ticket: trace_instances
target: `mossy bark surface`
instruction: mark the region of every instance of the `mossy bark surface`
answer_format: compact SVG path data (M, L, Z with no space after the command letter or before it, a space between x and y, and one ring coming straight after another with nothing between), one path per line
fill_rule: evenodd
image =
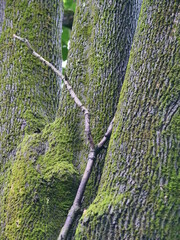
M5 11L5 0L2 0L0 3L0 36L2 32L2 27L4 19Z
M83 1L79 0L77 4L72 33L68 61L67 73L73 88L84 105L88 107L90 113L92 134L95 143L98 143L105 133L109 124L113 117L116 110L120 92L124 78L132 42L135 30L140 9L141 1L118 1L114 0L110 2L108 1ZM87 159L89 149L84 131L84 117L76 107L71 99L66 94L62 94L62 99L61 103L65 103L66 114L69 114L69 125L75 135L74 140L76 143L74 152L75 156L75 164L82 175ZM95 164L93 173L84 201L87 203L94 198L99 182L106 153L105 148L98 157ZM63 116L61 110L58 115Z
M18 147L15 160L11 172L10 181L8 185L8 191L5 202L5 222L4 239L57 239L59 231L67 214L68 210L72 203L76 192L78 181L78 175L72 164L73 156L70 150L71 148L71 134L68 130L61 126L61 123L58 119L51 124L46 126L41 133L36 133L25 136L22 143Z
M0 181L0 216L1 222L0 239L57 239L59 229L71 203L72 203L77 186L77 174L71 163L71 153L64 153L63 148L65 142L70 145L71 134L69 134L67 140L67 134L59 135L64 131L60 127L60 123L58 119L54 122L59 101L60 79L57 78L53 72L34 58L26 47L17 41L13 41L13 34L15 33L28 39L36 50L43 56L55 65L59 69L61 69L61 40L62 18L62 1L13 1L7 0L5 8L0 5L0 26L2 26L2 32L0 38L0 69L1 73L0 82L0 101L1 105L0 114L0 162L1 166Z
M76 232L76 239L178 239L178 217L177 213L179 181L177 155L178 133L178 87L177 50L179 46L177 42L177 1L144 1L143 6L125 79L123 83L139 12L141 1L84 1L78 0L69 55L67 74L71 84L84 105L88 107L91 114L92 133L96 143L102 138L115 112L121 92L113 135L111 139L97 196L83 216ZM0 149L1 171L1 228L0 239L56 239L65 219L67 213L73 201L79 180L79 173L82 174L87 158L88 148L84 133L84 117L64 88L61 96L59 109L55 120L55 115L58 104L58 90L59 82L50 70L34 59L25 47L11 40L13 32L29 39L38 52L58 67L60 63L59 52L60 38L58 25L61 21L61 1L13 1L7 0L4 25L0 40L0 59L3 63L0 67L3 73L1 79L1 100L2 106L0 114L1 145ZM97 160L91 182L85 194L84 204L85 206L94 199L100 179L106 151L105 149Z
M132 42L140 9L141 1L77 1L76 11L75 14L68 58L67 73L70 83L77 95L85 106L89 109L91 120L91 126L94 142L98 143L105 133L109 124L113 117L116 110L120 92L123 82L127 65ZM62 124L66 126L72 134L73 145L71 150L73 154L73 162L76 167L82 176L88 158L89 146L84 131L84 116L79 109L74 103L66 89L63 89L61 97L59 110L57 116L62 120ZM106 153L105 148L98 157L96 161L90 182L87 187L83 201L83 207L86 207L94 199L100 179ZM72 235L68 236L71 240Z
M40 132L46 123L54 120L59 98L58 94L59 82L55 75L40 63L32 56L28 52L27 48L22 47L21 43L13 41L13 33L19 34L23 37L27 38L43 56L54 62L58 69L61 65L60 37L61 31L60 21L62 17L60 13L60 6L57 1L53 2L45 1L43 3L40 1L14 1L6 0L5 14L3 24L3 28L0 40L0 45L1 51L0 56L1 66L0 64L1 76L1 96L0 100L1 104L0 117L1 118L0 127L1 134L0 139L1 146L0 151L0 155L3 162L7 162L9 157L13 152L14 148L25 132L27 133Z
M107 154L100 184L96 198L90 206L84 213L81 219L76 232L76 239L152 239L175 239L179 239L180 232L179 215L178 210L180 202L180 186L179 163L178 159L179 153L179 121L180 117L179 112L179 78L178 55L179 51L178 32L178 1L152 1L144 0L135 36L124 83L120 95L119 103L115 118L115 123Z

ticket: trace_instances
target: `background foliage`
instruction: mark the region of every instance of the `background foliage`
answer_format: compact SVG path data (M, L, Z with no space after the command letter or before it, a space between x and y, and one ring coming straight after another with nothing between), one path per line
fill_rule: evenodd
M62 40L62 55L63 61L66 61L67 60L68 52L68 43L70 38L71 28L64 26L63 25ZM75 12L76 2L75 0L63 0L64 5L64 9L65 13L66 11L70 11Z

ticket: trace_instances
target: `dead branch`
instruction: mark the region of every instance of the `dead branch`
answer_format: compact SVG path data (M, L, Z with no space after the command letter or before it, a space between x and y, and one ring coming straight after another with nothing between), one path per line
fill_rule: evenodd
M95 147L91 133L90 126L90 116L88 110L81 102L73 90L71 86L68 81L67 77L62 75L62 73L58 70L50 63L42 57L33 49L28 40L20 37L14 34L13 37L25 43L30 50L31 50L33 55L48 66L62 79L72 98L79 107L83 113L85 117L85 130L90 146L90 151L88 157L88 161L82 178L78 189L72 206L70 209L63 227L59 235L58 240L65 240L67 237L69 231L80 209L83 196L87 183L91 174L93 165L98 153L100 152L104 145L110 137L111 135L113 126L114 118L113 119L110 124L104 136L100 142L98 143L96 147Z

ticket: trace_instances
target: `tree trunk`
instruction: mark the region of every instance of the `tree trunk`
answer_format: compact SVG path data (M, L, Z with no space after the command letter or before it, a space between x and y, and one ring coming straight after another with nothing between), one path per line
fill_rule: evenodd
M140 8L141 0L132 0L90 1L78 0L69 55L67 75L75 92L91 114L91 125L93 137L96 144L102 138L115 112L120 95L114 130L107 155L105 148L96 161L91 181L85 194L84 207L94 199L98 185L98 195L83 216L76 232L76 239L178 239L178 215L177 210L179 203L178 188L178 134L177 116L178 101L177 66L177 18L178 4L174 1L151 1L145 0L143 6L125 79L123 83ZM4 25L0 40L0 71L2 72L0 90L0 127L1 193L0 197L1 223L0 239L56 239L74 198L79 181L79 176L84 170L89 149L84 132L84 117L65 89L62 90L58 112L55 118L58 103L59 81L48 68L36 61L23 45L12 40L12 34L16 33L28 39L40 54L55 65L60 67L60 36L62 17L61 1L15 1L7 0L5 16L3 14L3 5L0 5L0 31L2 27L2 19L5 17ZM74 238L74 230L69 235L70 240Z
M5 12L5 17L3 25L3 30L0 41L1 53L1 64L0 68L1 72L1 109L0 114L1 122L0 126L1 134L1 154L3 162L7 162L9 157L24 133L31 133L38 132L44 127L45 123L50 122L54 120L59 98L57 93L59 88L59 80L46 68L27 53L27 49L21 47L19 43L15 44L12 35L14 33L18 33L28 38L41 54L50 60L53 60L54 64L61 68L60 51L60 41L62 14L60 14L60 7L57 2L55 7L53 2L45 1L42 4L40 0L35 2L29 1L22 2L20 1L13 2L7 0Z
M59 226L62 220L59 215L59 211L63 214L64 209L61 205L63 201L58 203L59 193L65 195L66 190L62 189L63 185L58 185L59 178L66 172L66 168L61 168L61 173L56 177L51 165L48 161L41 162L40 155L50 154L50 146L47 129L43 136L41 131L46 125L54 120L58 105L60 85L60 80L55 76L53 72L42 64L31 55L24 46L13 40L13 33L19 34L28 38L38 51L50 61L51 61L61 70L61 40L62 18L62 1L50 1L46 0L30 1L13 1L7 0L4 15L4 0L0 6L0 30L3 29L0 38L0 103L0 162L1 166L0 183L1 187L0 192L0 216L1 222L0 239L50 239L58 237ZM75 178L73 172L71 178ZM48 173L52 171L52 176ZM68 200L70 205L72 200ZM72 172L70 167L69 172Z
M177 1L152 1L144 0L135 36L124 83L120 95L119 103L115 118L115 123L107 154L100 184L96 198L90 206L84 213L78 226L76 233L76 239L110 239L174 239L179 239L180 232L179 215L178 210L180 202L179 165L178 158L179 148L179 107L180 103L179 94L179 79L178 56L179 49L178 38L178 5Z
M131 46L135 30L140 9L141 1L119 1L115 0L111 1L92 1L77 1L76 11L75 15L68 59L67 74L71 81L73 87L82 101L88 108L90 113L92 134L95 143L97 144L103 136L115 113L121 88L124 78L129 56ZM68 104L68 109L72 132L79 137L75 138L75 143L79 142L79 148L75 145L75 165L80 169L80 173L83 173L88 157L89 149L84 131L84 117L77 111L73 113L74 103ZM94 167L93 175L86 191L85 198L86 205L94 198L99 182L106 153L105 148L99 155ZM76 124L75 119L79 119ZM60 115L64 114L60 111Z
M84 105L88 107L90 114L92 134L95 143L98 143L105 133L109 124L113 118L117 105L121 88L124 78L132 42L135 30L140 9L141 1L120 1L114 0L112 1L77 1L76 10L74 20L69 53L68 58L67 75L73 88ZM73 161L82 176L88 158L89 148L86 137L84 133L84 117L68 94L65 89L61 96L58 117L62 119L61 124L68 126L72 135L73 143L71 151L73 152ZM90 202L94 199L100 179L107 149L103 149L96 160L90 181L89 181L83 202L83 208L86 208ZM72 232L68 238L72 240Z
M4 19L5 11L5 0L2 0L0 3L0 36L2 32L2 27Z

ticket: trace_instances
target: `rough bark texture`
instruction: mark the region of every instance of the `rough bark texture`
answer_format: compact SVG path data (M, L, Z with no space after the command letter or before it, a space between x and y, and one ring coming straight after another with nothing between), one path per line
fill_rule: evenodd
M38 61L29 53L27 48L20 43L13 40L13 32L28 38L37 51L39 51L42 55L55 64L57 68L61 69L61 38L62 16L62 1L50 1L46 0L30 1L17 1L7 0L3 25L3 30L0 39L0 107L0 162L1 166L0 177L0 184L1 188L0 195L0 218L1 222L0 239L56 239L58 235L59 230L62 220L71 204L75 193L75 180L77 175L72 165L58 160L64 158L64 141L67 148L70 141L70 134L59 126L59 120L47 125L54 120L58 104L60 79L56 77L52 71ZM63 131L63 139L58 137ZM71 161L71 153L69 153L68 160ZM70 196L67 194L71 192Z
M131 45L137 22L141 1L119 1L115 0L111 1L85 1L79 0L77 4L73 27L69 54L68 59L68 67L67 76L71 79L71 83L81 100L88 108L90 113L92 133L95 144L100 141L106 131L108 126L112 119L116 109L121 88L123 82ZM86 137L83 132L84 118L75 108L74 103L65 96L66 100L60 102L65 102L67 111L66 117L70 123L70 127L74 134L74 141L77 143L74 150L75 158L75 164L79 169L82 175L86 164L89 152ZM93 199L98 185L105 156L107 150L104 150L99 157L94 168L93 175L84 200L86 203ZM59 115L64 114L60 111ZM63 93L61 98L64 98Z
M177 116L178 99L177 68L177 9L177 1L144 1L144 3L123 89L121 90L137 20L141 1L114 1L84 1L78 0L71 42L67 74L75 91L82 102L90 110L92 133L96 143L102 138L115 112L120 92L121 96L116 119L116 124L106 160L98 195L88 210L84 212L83 217L76 233L76 239L178 239L177 193L179 186L178 180L177 145L178 141ZM0 179L1 183L1 224L0 239L56 239L74 198L79 180L73 162L81 174L84 170L88 151L84 131L84 117L71 99L68 92L64 89L61 97L59 110L55 122L48 124L54 120L57 106L57 80L49 70L33 58L23 46L10 40L13 33L17 33L31 41L38 52L57 66L60 60L56 58L58 50L53 49L55 43L57 47L61 38L57 39L56 26L62 20L57 18L56 4L60 1L7 1L7 5L3 32L0 39L0 69L3 73L1 77L1 108L0 117L1 137L0 158L2 165ZM99 181L106 149L97 161L91 183L85 197L85 205L94 198ZM98 161L102 159L102 166Z
M69 54L68 58L67 75L74 90L84 105L88 107L90 114L92 134L95 144L99 142L105 133L110 122L111 122L117 106L119 95L124 78L131 46L137 22L141 1L83 1L79 0L77 4L74 20ZM73 161L80 174L83 173L88 158L89 148L84 130L84 117L74 103L65 88L61 94L59 111L57 115L60 120L62 125L66 127L72 135L72 146L69 150L73 155ZM100 178L106 151L105 149L96 161L91 181L85 194L83 201L85 207L94 198ZM73 232L69 237L72 240Z
M0 36L2 32L2 27L4 19L5 11L5 0L1 0L0 5Z
M179 116L179 106L180 102L179 95L179 75L178 58L179 54L178 31L178 1L156 0L152 1L144 0L127 70L125 80L120 95L119 103L115 119L115 124L109 146L101 180L97 195L94 201L83 215L76 231L76 239L110 239L163 239L173 239L174 240L179 239L180 231L179 215L178 210L180 202L179 163L178 159L179 153Z
M59 6L54 6L57 1L51 3L48 1L9 1L6 2L5 18L3 25L3 30L0 41L1 53L0 57L1 63L0 69L1 71L1 94L0 99L1 105L0 116L1 120L0 125L0 143L1 141L0 155L3 162L7 162L8 156L12 154L13 149L17 146L18 141L25 132L39 132L46 123L52 121L55 117L58 101L57 89L59 88L57 78L46 68L27 53L27 49L20 47L19 43L15 44L12 37L13 33L18 33L28 38L37 49L39 51L48 59L53 60L54 64L60 67L61 64L59 56L60 52L60 41L59 37L61 33Z

